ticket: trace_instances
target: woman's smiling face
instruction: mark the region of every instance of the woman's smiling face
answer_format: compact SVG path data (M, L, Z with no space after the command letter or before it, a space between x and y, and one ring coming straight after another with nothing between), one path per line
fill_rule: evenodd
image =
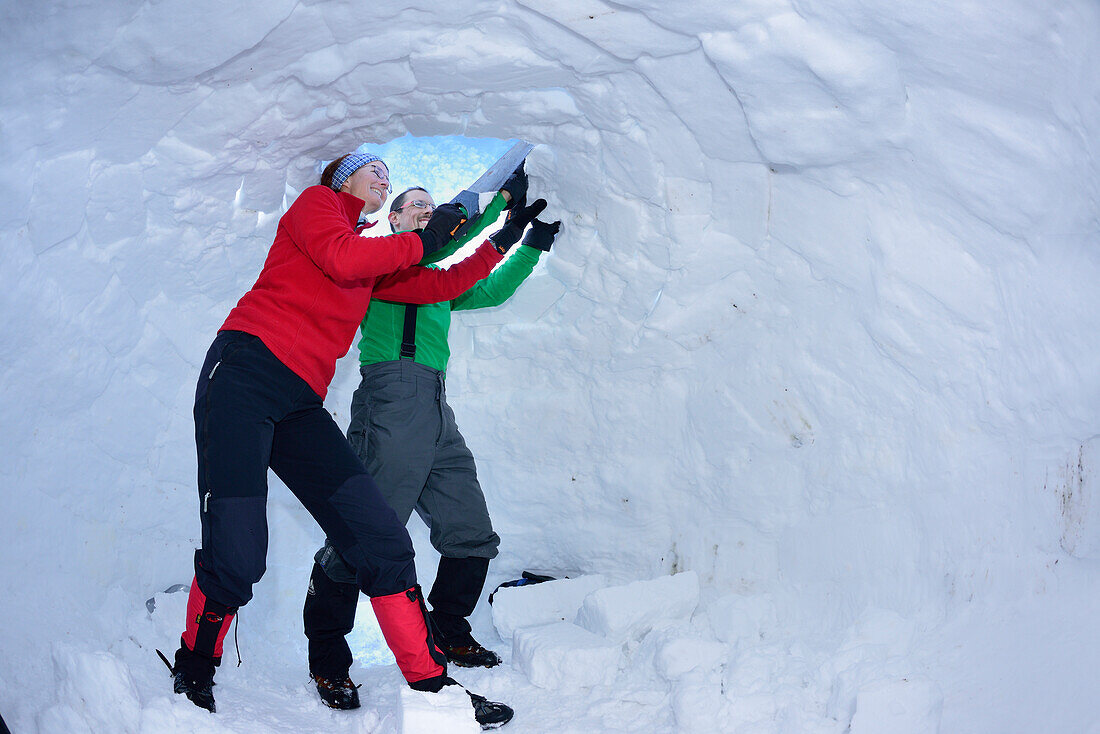
M380 161L374 161L361 167L348 177L341 189L363 200L365 204L363 209L364 213L372 213L381 209L388 197L390 189L388 168Z

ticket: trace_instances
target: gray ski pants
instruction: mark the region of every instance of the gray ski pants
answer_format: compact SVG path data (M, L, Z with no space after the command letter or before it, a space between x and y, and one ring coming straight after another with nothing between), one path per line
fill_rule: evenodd
M446 400L444 374L409 359L361 367L362 380L353 397L348 439L402 523L406 524L414 508L430 529L430 542L441 555L453 558L494 558L500 541L492 527L485 498L477 478L474 459L455 423L454 415Z

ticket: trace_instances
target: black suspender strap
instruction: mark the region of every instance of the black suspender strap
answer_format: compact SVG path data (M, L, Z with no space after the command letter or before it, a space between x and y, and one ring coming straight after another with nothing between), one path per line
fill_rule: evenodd
M404 322L402 341L400 351L399 359L414 359L416 350L415 337L417 314L418 306L415 304L406 304Z

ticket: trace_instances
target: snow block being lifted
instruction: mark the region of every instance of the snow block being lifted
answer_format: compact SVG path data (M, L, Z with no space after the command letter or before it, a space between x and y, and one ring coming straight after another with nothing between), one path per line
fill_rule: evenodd
M511 640L515 630L524 627L549 624L562 621L573 622L586 595L606 585L606 579L600 575L590 575L571 579L555 580L538 584L513 587L503 587L495 591L492 605L494 626L502 640Z
M438 734L442 732L458 734L480 734L481 728L475 719L470 697L461 686L454 685L445 687L436 693L421 692L403 686L401 692L401 734Z
M612 681L618 673L622 651L620 646L568 622L559 622L554 624L516 629L513 640L513 662L534 685L544 688L565 689L585 688Z
M697 575L693 570L675 575L595 590L585 598L576 617L576 623L589 631L618 642L636 639L663 622L689 619L697 607L699 600L699 584Z

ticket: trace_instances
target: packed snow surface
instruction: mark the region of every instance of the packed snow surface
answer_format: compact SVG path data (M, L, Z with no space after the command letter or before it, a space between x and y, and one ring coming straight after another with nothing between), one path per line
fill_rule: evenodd
M525 627L530 655L497 636L486 604L474 614L475 634L506 659L497 669L461 672L469 687L518 710L509 732L710 732L806 734L1100 733L1094 698L1100 683L1100 165L1100 6L1093 0L901 3L873 0L449 2L353 3L344 1L58 0L0 6L0 304L3 511L0 516L0 713L14 732L397 732L410 708L397 670L357 650L364 708L351 714L324 709L308 686L300 610L318 528L283 486L271 481L269 571L239 616L240 668L228 656L217 677L215 717L175 695L153 649L174 650L181 630L187 585L198 537L191 410L196 373L217 327L258 274L281 212L317 175L318 161L407 134L531 140L531 185L565 226L545 263L505 307L455 316L448 390L503 540L489 588L528 569L603 580L580 601L613 622L616 668L574 684L552 666L584 655L569 635ZM341 362L327 404L343 426L357 378L354 356ZM671 589L667 608L641 596L646 624L633 625L621 591L641 582ZM417 528L421 581L430 584L435 557ZM613 627L586 630L574 619L552 621L608 641ZM675 595L690 572L697 600Z

